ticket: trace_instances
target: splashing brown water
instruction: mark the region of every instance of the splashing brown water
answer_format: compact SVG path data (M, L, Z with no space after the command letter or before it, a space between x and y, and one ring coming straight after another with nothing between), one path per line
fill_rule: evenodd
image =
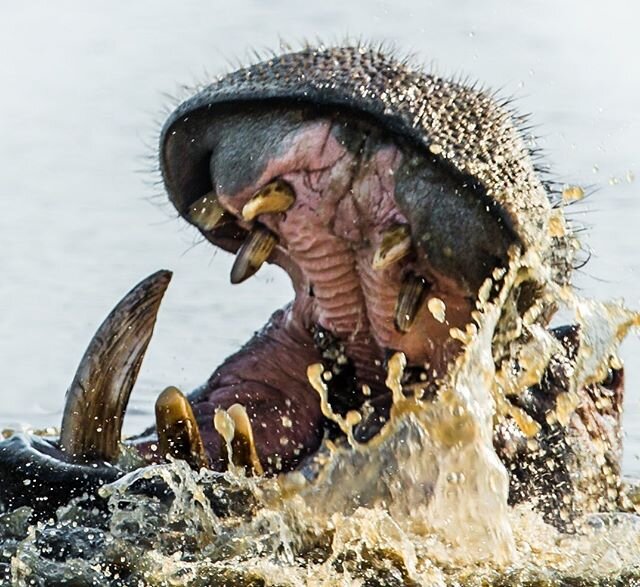
M26 528L26 511L2 515L0 532L15 535L8 551L13 580L21 584L42 584L69 579L78 584L170 585L640 585L640 517L627 513L591 514L579 519L574 534L564 534L549 525L528 505L508 506L508 474L493 447L494 424L505 415L511 416L527 436L534 437L538 424L506 400L539 380L557 343L543 328L535 328L536 307L523 316L510 315L509 297L515 285L533 276L544 279L535 256L514 259L508 272L493 276L504 284L498 296L489 301L490 283L483 287L473 325L450 334L464 344L464 353L455 361L432 402L401 388L404 357L398 353L389 362L387 383L394 400L390 418L378 436L365 445L357 442L352 431L363 415L352 411L343 418L331 410L320 364L309 366L309 379L322 398L323 412L342 429L347 440L339 445L328 441L302 470L275 478L248 478L235 467L223 475L204 470L195 473L182 461L138 469L100 491L110 507L108 517L70 504L58 510L57 520ZM565 422L576 407L576 390L602 378L628 329L640 325L640 315L617 305L583 300L565 289L553 294L573 311L584 341L575 362L571 384L552 417ZM517 360L521 368L516 377L511 365ZM531 335L523 341L520 334L525 326ZM496 370L495 356L507 357Z

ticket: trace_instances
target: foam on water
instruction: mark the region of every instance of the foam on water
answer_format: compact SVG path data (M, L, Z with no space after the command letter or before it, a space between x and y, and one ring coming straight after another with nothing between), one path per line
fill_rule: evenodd
M310 381L321 396L324 414L335 420L345 434L344 442L325 442L320 452L297 472L270 479L245 477L238 469L223 475L204 470L194 472L182 461L138 469L100 490L108 502L108 514L82 508L76 502L59 509L57 519L28 528L25 510L2 515L0 533L7 537L4 554L15 582L34 585L74 578L76 584L169 585L592 585L607 584L631 585L640 580L640 517L632 513L586 514L576 522L573 533L563 533L546 523L530 504L508 506L509 476L493 446L494 426L508 414L527 437L535 438L537 423L507 400L538 381L558 343L543 328L537 327L535 306L522 317L512 314L510 297L516 285L530 278L545 279L536 258L514 259L508 272L494 276L503 286L490 300L491 283L483 288L479 308L466 332L451 332L465 346L433 400L426 401L401 388L404 357L398 353L389 362L387 383L394 401L389 421L375 438L363 445L357 442L352 431L363 416L354 411L342 417L332 412L319 366L309 366ZM602 304L578 298L566 290L552 293L575 313L583 341L575 361L570 387L550 417L568 423L580 388L603 378L629 328L640 325L640 316L615 304Z

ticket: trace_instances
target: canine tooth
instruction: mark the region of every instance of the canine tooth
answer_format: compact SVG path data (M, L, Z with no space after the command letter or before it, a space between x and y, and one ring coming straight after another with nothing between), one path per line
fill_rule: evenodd
M408 225L397 225L388 229L383 232L381 242L374 254L372 265L375 270L383 269L394 263L405 256L410 251L411 245L411 239Z
M427 291L427 283L424 278L412 273L406 277L401 286L395 310L395 326L400 332L405 333L409 331L422 304Z
M253 433L253 428L245 408L242 404L235 403L226 410L218 409L214 415L214 426L225 442L226 460L235 466L254 471L258 475L262 475L264 470L259 459ZM229 452L232 458L229 459Z
M189 221L203 230L207 231L212 230L221 224L226 211L219 202L215 192L211 191L199 199L190 206L187 215Z
M255 274L269 257L278 242L277 237L269 230L261 226L257 226L250 233L238 251L237 255L230 274L230 280L232 284L238 284Z
M198 469L209 465L198 425L188 400L180 390L174 387L167 387L160 395L156 401L155 407L156 425L159 442L159 449L162 456L170 455L174 457L185 461L194 468Z
M71 462L115 461L119 453L122 424L129 398L153 331L159 306L171 278L171 272L159 271L141 282L127 294L111 312L99 328L87 348L67 393L59 442Z
M295 193L289 184L279 179L269 183L257 192L244 206L242 210L242 215L245 221L251 221L260 214L285 212L295 203Z

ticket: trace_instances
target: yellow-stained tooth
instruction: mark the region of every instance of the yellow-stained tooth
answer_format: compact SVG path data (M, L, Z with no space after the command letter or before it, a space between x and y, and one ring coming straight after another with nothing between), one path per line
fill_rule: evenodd
M408 225L396 225L383 232L381 241L373 256L372 267L376 270L384 269L402 258L408 254L411 248L411 239Z
M226 457L230 464L252 471L259 476L265 473L260 461L255 443L252 424L244 406L236 402L226 410L218 409L214 415L214 426L225 442L224 446L227 453Z
M191 466L198 469L208 465L208 459L194 414L188 400L180 390L174 387L167 387L160 395L156 401L155 407L156 423L160 454L164 457L168 455L187 461Z
M237 284L242 282L257 272L265 261L267 260L278 242L278 238L273 233L263 226L256 226L249 234L237 253L230 275L230 280L232 284Z
M405 333L409 331L421 306L424 301L427 290L427 281L422 277L411 273L405 277L401 287L396 304L395 313L395 326L400 332Z
M278 179L271 182L258 191L244 206L242 210L242 216L247 222L252 220L261 214L285 212L295 203L295 194L291 186L282 180Z
M223 222L223 218L225 214L225 210L219 202L215 192L211 191L199 199L190 206L187 213L187 217L190 222L203 230L207 231L212 230L218 226Z

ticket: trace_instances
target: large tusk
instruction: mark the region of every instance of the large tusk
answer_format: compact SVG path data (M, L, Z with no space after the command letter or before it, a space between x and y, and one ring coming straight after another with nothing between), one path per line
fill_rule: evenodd
M131 391L135 382L152 333L161 301L172 276L170 271L158 271L144 280L128 293L111 312L99 328L87 348L67 393L61 428L60 445L70 461L77 462L104 461L111 462L117 460L123 419Z
M156 418L156 427L159 440L159 447L161 455L165 457L169 455L186 461L192 468L199 469L203 467L208 467L209 463L201 436L200 431L191 407L187 399L181 391L174 387L168 387L161 393L156 402L155 408Z

